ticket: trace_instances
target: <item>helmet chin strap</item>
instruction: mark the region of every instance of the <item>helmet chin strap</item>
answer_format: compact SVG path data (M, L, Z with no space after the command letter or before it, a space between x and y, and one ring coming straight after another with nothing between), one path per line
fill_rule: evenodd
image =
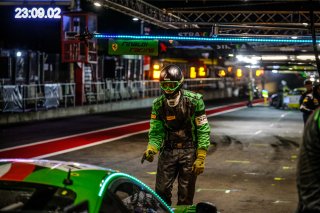
M174 107L178 105L180 98L181 94L180 90L175 96L169 99L167 99L167 103L170 107Z

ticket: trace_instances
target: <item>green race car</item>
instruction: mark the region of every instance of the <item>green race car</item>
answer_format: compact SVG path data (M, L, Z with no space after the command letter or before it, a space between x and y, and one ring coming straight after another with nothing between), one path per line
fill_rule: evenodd
M47 160L23 159L0 159L0 211L19 212L72 212L109 213L144 212L148 213L163 212L183 212L187 213L196 212L217 212L216 207L209 203L198 203L198 205L170 207L148 186L133 176L110 169L86 164L82 164L74 162L67 162Z

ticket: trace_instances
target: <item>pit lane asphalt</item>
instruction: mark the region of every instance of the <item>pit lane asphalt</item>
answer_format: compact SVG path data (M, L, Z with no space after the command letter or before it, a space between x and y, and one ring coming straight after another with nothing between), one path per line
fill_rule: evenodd
M211 145L206 161L206 168L204 173L198 177L194 202L207 201L216 204L220 212L235 213L293 213L296 207L297 197L295 182L296 161L302 137L303 122L299 111L285 111L263 106L257 106L214 116L209 118L213 136L218 144L216 148ZM47 159L77 161L116 169L133 175L153 188L155 183L155 176L157 159L152 163L145 162L142 166L140 161L147 144L147 133L140 134L92 147L54 156ZM177 193L175 184L173 195L173 202L176 202Z
M111 112L106 113L94 114L70 117L33 122L29 122L5 125L0 126L0 150L6 148L33 143L40 141L48 140L88 132L136 122L150 119L151 107L144 108ZM244 101L244 99L218 99L205 102L207 108L215 107L237 102Z
M285 213L294 212L297 201L297 196L295 184L295 176L297 155L302 136L303 125L301 112L292 110L285 111L263 106L256 106L211 117L209 119L214 139L217 143L217 147L211 146L206 161L206 171L198 177L194 202L208 201L216 204L220 212L251 213ZM147 143L147 133L140 134L103 144L51 157L47 159L74 161L107 167L119 170L135 176L153 188L154 187L157 158L153 163L146 162L141 165L140 160ZM146 115L145 116L141 109L132 111L127 114L123 112L113 113L105 117L96 116L88 126L95 125L96 121L103 123L107 120L113 119L112 123L121 123L120 120L135 122L137 118L145 119L149 117L150 109L145 109ZM173 202L176 203L176 185L173 192ZM61 132L69 128L63 126ZM67 125L73 125L67 121ZM79 118L78 122L83 121Z

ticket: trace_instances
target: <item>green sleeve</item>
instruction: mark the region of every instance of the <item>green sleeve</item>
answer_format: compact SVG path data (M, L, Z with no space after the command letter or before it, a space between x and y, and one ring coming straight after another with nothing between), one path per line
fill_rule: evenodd
M158 150L161 148L165 134L164 124L159 114L159 110L161 103L160 101L156 99L153 104L152 109L150 122L149 137L149 144L155 146Z
M202 98L198 100L195 113L195 119L197 135L198 149L202 149L207 150L210 144L210 128L205 112L205 106Z

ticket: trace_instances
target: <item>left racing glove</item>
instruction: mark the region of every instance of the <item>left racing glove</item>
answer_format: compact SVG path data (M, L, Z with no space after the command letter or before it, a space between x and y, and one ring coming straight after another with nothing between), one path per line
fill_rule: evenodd
M203 149L198 149L197 152L197 157L192 167L192 172L197 175L201 174L202 173L203 173L205 166L204 167L206 155L207 151Z

